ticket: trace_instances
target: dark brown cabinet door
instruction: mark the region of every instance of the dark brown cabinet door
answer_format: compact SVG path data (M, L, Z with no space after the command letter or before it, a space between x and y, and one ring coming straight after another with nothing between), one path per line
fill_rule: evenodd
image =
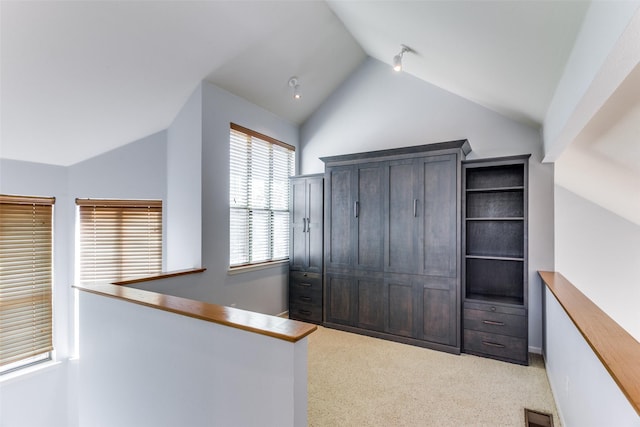
M445 279L441 279L425 278L418 287L419 298L419 302L422 306L420 312L421 316L419 338L428 341L440 344L454 346L458 346L458 339L456 331L458 330L458 320L457 300L456 293L454 289L455 280Z
M382 279L374 277L358 277L355 279L357 286L357 305L358 309L357 320L357 326L365 329L382 332L385 328L385 302L384 283Z
M353 277L334 274L325 274L325 322L347 325L352 325L354 321L356 307L355 286L355 280Z
M290 230L290 270L317 273L322 272L323 243L323 192L324 188L323 177L303 177L291 177Z
M416 334L415 330L416 324L415 320L417 312L416 307L417 300L415 291L416 287L412 276L402 275L387 275L385 279L385 294L387 298L387 306L388 310L387 317L387 326L386 331L391 334L415 338Z
M328 268L352 267L353 259L352 243L353 239L355 193L353 187L355 168L351 166L342 167L338 166L325 169L325 183L327 194L325 205L326 222L325 231L325 262Z
M399 273L418 273L419 268L418 261L417 243L419 238L417 217L418 213L418 201L414 191L415 183L418 178L418 169L413 159L388 162L385 173L385 212L387 216L385 223L385 271Z
M307 269L309 272L322 273L323 263L323 199L324 183L322 177L307 178L306 188L307 200L307 218L306 231L308 254L308 262Z
M308 264L306 225L306 179L291 178L291 185L290 228L290 270L305 270Z
M383 169L380 163L358 165L357 169L355 187L357 191L355 200L353 216L355 217L356 231L354 238L355 260L354 268L362 270L371 270L380 271L383 265L384 243L383 227L384 222L383 185Z
M455 154L427 157L420 160L420 178L417 190L419 201L419 234L420 243L417 245L419 261L419 269L418 273L430 276L453 278L458 277L458 244L459 240L458 225L459 218L458 211L458 183L457 160Z

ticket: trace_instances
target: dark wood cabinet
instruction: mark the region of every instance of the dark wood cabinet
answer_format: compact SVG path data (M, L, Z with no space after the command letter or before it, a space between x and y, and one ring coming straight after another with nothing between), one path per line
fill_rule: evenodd
M468 161L463 164L464 261L463 266L464 300L463 321L464 325L463 348L466 352L521 364L528 364L528 331L527 318L528 296L527 216L528 184L528 155L504 158Z
M460 353L460 233L461 161L470 150L466 140L445 143L324 158L325 170L325 325L333 327L456 353Z
M329 268L351 268L361 270L378 270L382 267L383 253L383 237L381 232L383 225L384 215L382 203L383 197L382 187L383 183L383 170L380 164L373 164L338 166L327 171L327 195L326 204L327 222L326 263Z
M295 177L290 178L291 191L290 208L290 252L289 303L289 318L318 323L322 322L323 293L322 288L323 284L322 275L323 270L324 208L324 176L320 174Z

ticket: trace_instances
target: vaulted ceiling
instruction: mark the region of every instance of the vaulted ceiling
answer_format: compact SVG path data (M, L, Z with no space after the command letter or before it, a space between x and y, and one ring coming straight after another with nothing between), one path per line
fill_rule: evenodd
M331 2L234 1L26 2L1 1L1 157L63 165L72 164L168 127L183 103L203 78L295 123L302 123L368 55L389 64L403 42L415 50L416 54L406 54L404 71L508 116L538 126L543 119L587 7L587 2L545 1L395 1ZM303 96L301 102L292 102L288 78L298 76Z
M416 51L405 54L403 71L534 127L542 124L590 3L586 1L341 1L130 1L124 2L0 1L0 157L60 165L70 165L167 128L190 94L204 79L300 125L369 56L389 64L404 43ZM638 132L638 96L622 96L637 88L640 80L631 76L597 117L577 137L567 162L586 164L583 153L606 159L613 169L628 168L632 178L640 175L640 155L627 147L614 147ZM303 97L298 103L293 100L287 82L291 76L298 76Z

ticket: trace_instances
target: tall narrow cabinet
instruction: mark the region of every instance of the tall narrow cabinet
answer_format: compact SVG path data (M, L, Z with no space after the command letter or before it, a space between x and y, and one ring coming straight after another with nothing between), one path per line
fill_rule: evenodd
M323 280L323 218L324 186L322 174L299 176L290 178L291 197L290 202L290 238L289 293L289 317L293 319L316 323L322 323L323 294L322 290Z
M324 321L326 326L392 340L456 353L460 352L460 231L461 161L470 150L468 142L464 140L395 149L322 158L325 163L325 252Z
M520 364L528 364L528 249L528 155L503 158L467 161L463 163L463 269L464 298L463 321L463 348L464 352Z

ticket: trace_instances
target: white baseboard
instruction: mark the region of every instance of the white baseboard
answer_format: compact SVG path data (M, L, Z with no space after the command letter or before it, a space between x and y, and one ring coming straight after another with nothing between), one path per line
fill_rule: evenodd
M277 317L288 318L289 316L289 312L287 311L285 311L276 315Z
M539 347L528 346L530 347L528 349L530 353L538 354L542 355L542 349Z

